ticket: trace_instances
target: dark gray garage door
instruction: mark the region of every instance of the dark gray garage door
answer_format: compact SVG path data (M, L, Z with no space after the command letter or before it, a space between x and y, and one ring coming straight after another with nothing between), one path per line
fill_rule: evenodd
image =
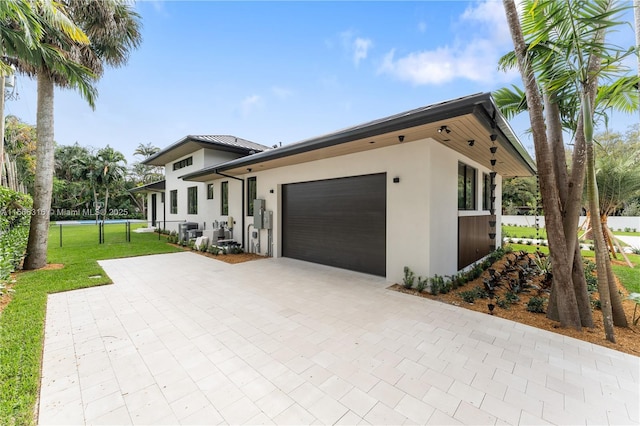
M284 185L282 193L282 224L283 256L382 276L386 276L386 173L362 176L298 183Z

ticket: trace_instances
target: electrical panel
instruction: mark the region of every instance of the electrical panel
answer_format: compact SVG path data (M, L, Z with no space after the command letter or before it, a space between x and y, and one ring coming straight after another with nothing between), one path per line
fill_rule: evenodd
M265 211L265 199L255 199L253 202L253 207L254 229L264 229L264 218L263 218Z
M265 211L264 214L263 221L263 225L264 229L268 229L269 230L273 229L273 211Z

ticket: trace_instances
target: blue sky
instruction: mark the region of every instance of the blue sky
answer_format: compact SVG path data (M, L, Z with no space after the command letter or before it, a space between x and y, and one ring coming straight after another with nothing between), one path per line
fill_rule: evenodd
M163 148L188 134L229 134L267 145L290 143L428 104L520 83L519 74L498 72L497 59L512 48L501 0L479 1L361 2L276 2L140 1L135 6L142 16L143 42L124 68L108 69L98 85L99 97L94 112L75 91L56 90L55 139L61 145L78 144L99 148L109 144L133 160L132 152L139 143L150 143ZM5 111L35 125L36 111L36 84L28 78L18 76L19 99L7 102ZM526 133L528 118L524 116L511 121L512 126L527 148L532 152L532 143ZM615 114L610 124L610 129L622 131L638 120L638 115ZM613 40L626 47L634 44L633 28L629 27L614 35ZM631 59L628 63L635 73L637 63ZM634 14L630 10L627 16L630 22Z

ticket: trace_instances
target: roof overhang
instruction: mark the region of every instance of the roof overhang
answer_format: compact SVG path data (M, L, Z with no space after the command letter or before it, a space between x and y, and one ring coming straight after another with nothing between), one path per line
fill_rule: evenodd
M166 185L166 181L164 180L153 182L145 185L130 189L129 192L133 193L156 192L164 192Z
M230 161L181 176L185 180L202 182L217 179L221 174L235 176L247 173L247 168L258 171L307 162L396 145L430 138L488 167L493 156L489 149L493 146L492 135L495 135L497 148L495 171L506 177L535 175L536 171L535 164L495 105L490 93L481 93L420 108L286 146ZM437 131L445 125L451 133ZM468 142L474 140L473 146Z
M204 148L213 149L220 151L230 152L244 155L248 155L256 151L249 148L231 146L226 144L209 141L201 141L190 135L188 135L164 149L142 161L141 164L156 166L163 166L185 156Z

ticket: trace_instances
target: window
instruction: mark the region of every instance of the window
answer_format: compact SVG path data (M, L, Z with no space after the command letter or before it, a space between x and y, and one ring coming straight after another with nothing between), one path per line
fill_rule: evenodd
M458 210L476 210L476 169L462 163L458 163Z
M491 208L491 180L489 174L485 173L483 173L483 210L490 210Z
M177 214L178 212L177 194L177 190L171 190L170 193L170 213L173 214Z
M165 203L165 194L163 191L161 194L161 203Z
M207 185L207 199L214 199L214 183L213 185L212 183Z
M228 201L228 182L226 181L221 183L221 215L228 215L229 208Z
M175 163L173 163L173 169L174 171L189 166L193 164L193 159L192 157L188 157Z
M254 216L254 201L257 197L257 177L251 177L247 179L248 190L247 188L247 216Z
M198 207L197 192L197 188L198 187L194 186L193 187L189 187L187 188L188 194L188 200L187 198L188 206L188 214L197 214Z

